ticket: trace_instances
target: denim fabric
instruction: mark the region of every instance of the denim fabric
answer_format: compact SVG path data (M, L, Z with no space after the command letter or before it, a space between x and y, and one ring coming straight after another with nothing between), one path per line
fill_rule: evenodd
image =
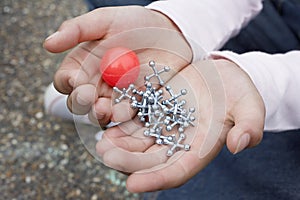
M294 131L278 133L265 133L264 138L259 146L254 148L248 149L234 156L224 147L220 154L201 172L194 177L187 183L181 187L160 192L157 194L157 200L196 200L200 199L205 200L279 200L300 200L300 130ZM151 199L148 193L145 199Z
M294 3L293 3L286 1L283 4L281 8L281 10L282 16L287 25L289 26L291 30L300 41L300 0L294 0Z
M251 51L261 51L269 53L283 53L292 50L300 49L300 5L288 0L274 0L270 1L264 0L264 7L261 13L253 20L235 37L230 40L222 49L231 50L237 53L243 53Z
M206 168L181 187L154 193L149 193L145 194L145 199L172 200L249 200L296 200L300 199L300 130L275 133L265 133L262 142L257 147L246 150L234 156L224 147L216 159L211 162ZM291 50L300 49L300 0L264 0L264 10L253 20L235 37L226 43L223 49L233 50L238 53L242 53L255 50L271 53L282 53ZM110 0L86 0L90 9L106 6L134 5L147 5L152 0Z
M96 8L102 7L115 6L120 6L133 5L137 5L144 6L149 4L155 0L85 0L86 3L89 9L92 10Z

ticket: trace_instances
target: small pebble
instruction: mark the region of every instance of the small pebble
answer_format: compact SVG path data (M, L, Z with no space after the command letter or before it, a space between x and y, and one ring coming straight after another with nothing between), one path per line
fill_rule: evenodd
M26 176L25 181L27 184L31 183L31 177L30 176Z
M97 200L98 198L98 197L95 193L91 198L91 200Z
M36 118L39 119L43 118L43 112L37 112L35 115Z

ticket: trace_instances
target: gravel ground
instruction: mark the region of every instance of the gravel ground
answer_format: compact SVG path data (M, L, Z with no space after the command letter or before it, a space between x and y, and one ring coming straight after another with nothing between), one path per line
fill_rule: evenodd
M42 48L42 43L45 37L54 32L63 21L86 12L86 8L82 0L68 0L64 1L52 0L27 1L22 0L0 0L0 43L0 89L1 93L0 102L0 199L73 199L140 199L141 195L129 193L125 188L125 176L106 167L92 157L83 146L77 134L73 123L60 120L45 114L43 108L43 94L46 87L51 81L57 67L64 55L56 55L48 53Z

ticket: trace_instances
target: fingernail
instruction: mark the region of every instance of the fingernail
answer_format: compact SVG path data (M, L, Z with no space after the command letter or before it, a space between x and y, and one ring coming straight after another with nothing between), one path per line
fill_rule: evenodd
M55 37L59 34L59 31L58 31L54 33L49 36L44 40L47 41Z
M248 146L250 141L250 135L246 133L247 134L242 135L239 140L237 147L234 153L235 154L239 153L240 152Z

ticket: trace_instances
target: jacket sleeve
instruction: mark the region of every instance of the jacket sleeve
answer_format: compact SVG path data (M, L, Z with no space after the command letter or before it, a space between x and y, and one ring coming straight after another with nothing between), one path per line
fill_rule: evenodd
M300 51L292 51L285 54L276 54L272 55L260 52L252 52L239 55L235 53L227 51L212 52L210 57L222 57L232 61L241 67L250 77L260 93L265 104L266 110L265 130L270 131L278 131L296 129L300 129L300 55Z
M213 50L217 50L223 46L225 42L238 33L242 27L246 25L262 8L262 0L169 0L167 1L156 1L147 6L147 8L161 12L170 18L179 28L187 40L191 47L194 55L193 60L198 60L204 58L206 53Z

